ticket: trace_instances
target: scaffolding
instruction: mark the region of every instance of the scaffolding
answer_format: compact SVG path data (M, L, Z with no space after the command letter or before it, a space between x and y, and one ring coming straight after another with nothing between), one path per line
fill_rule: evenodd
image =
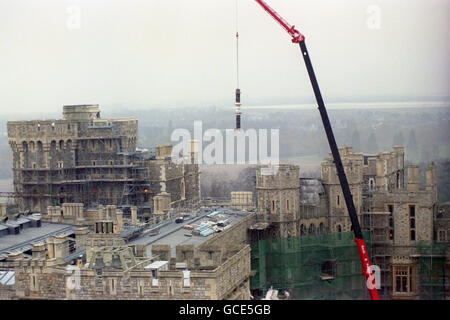
M422 300L446 300L446 293L448 286L448 275L446 275L446 254L446 243L421 242L417 244L419 275L419 298Z
M264 295L266 291L272 287L280 291L288 291L293 299L344 300L355 300L368 299L367 288L362 274L360 258L354 239L353 233L339 233L327 235L309 236L280 239L271 238L253 242L251 245L252 253L251 265L254 275L251 280L251 289L259 295ZM364 232L367 248L370 250L371 246L370 232Z
M390 268L391 260L391 250L387 250L391 242L389 238L392 231L391 228L392 219L389 211L384 212L366 211L361 216L361 225L363 229L370 232L371 236L372 245L370 253L372 264L378 266L380 269L379 295L386 300L390 295L392 288L392 278L390 277L391 267Z

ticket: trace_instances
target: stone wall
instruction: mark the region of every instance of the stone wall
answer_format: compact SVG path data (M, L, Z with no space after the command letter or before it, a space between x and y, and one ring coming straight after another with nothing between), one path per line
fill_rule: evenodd
M151 270L133 270L126 274L119 270L102 269L101 275L94 270L82 268L79 272L79 286L71 287L67 285L74 273L58 266L51 266L45 259L19 260L16 265L16 290L14 298L27 299L109 299L139 300L158 299L175 299L179 300L186 299L199 299L203 300L214 299L223 299L230 297L249 299L248 283L250 272L250 247L246 245L219 267L212 270L191 270L187 282L182 270L159 271L157 277L153 277ZM158 279L157 283L153 279Z

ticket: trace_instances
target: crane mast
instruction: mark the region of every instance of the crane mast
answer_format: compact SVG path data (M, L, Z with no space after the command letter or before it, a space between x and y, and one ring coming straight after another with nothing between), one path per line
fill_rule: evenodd
M317 80L314 71L305 42L305 37L285 20L263 0L255 0L266 11L287 31L292 38L292 43L298 43L300 47L314 93L331 151L336 168L338 177L350 218L360 258L362 265L362 271L368 285L368 289L372 300L379 300L378 292L376 288L367 248L364 239L348 182L330 122Z

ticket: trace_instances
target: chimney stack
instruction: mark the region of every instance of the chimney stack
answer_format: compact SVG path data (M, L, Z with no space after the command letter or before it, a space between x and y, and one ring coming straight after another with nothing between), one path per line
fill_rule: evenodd
M410 191L415 192L419 190L419 167L416 165L408 165L406 169L407 169L407 191Z

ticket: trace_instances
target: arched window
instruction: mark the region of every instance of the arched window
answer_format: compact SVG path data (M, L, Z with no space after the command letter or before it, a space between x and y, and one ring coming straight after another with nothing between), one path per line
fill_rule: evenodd
M59 142L59 150L63 150L64 148L64 142L65 141L61 140Z
M70 153L72 146L72 141L69 139L66 144L66 148L68 152L69 151Z
M33 152L35 151L35 146L34 141L30 141L29 146L29 147L32 153Z
M306 228L304 224L301 224L300 229L300 235L305 235L306 233Z
M44 152L43 151L43 145L41 141L38 141L37 144L37 151L40 153Z
M56 150L56 142L54 139L52 142L51 140L50 148L50 152L55 152Z
M316 229L314 224L311 224L309 227L308 232L311 236L312 235L316 233Z
M342 232L342 228L341 225L337 225L337 232L340 233Z
M320 223L319 228L319 234L325 234L325 228L323 223Z

